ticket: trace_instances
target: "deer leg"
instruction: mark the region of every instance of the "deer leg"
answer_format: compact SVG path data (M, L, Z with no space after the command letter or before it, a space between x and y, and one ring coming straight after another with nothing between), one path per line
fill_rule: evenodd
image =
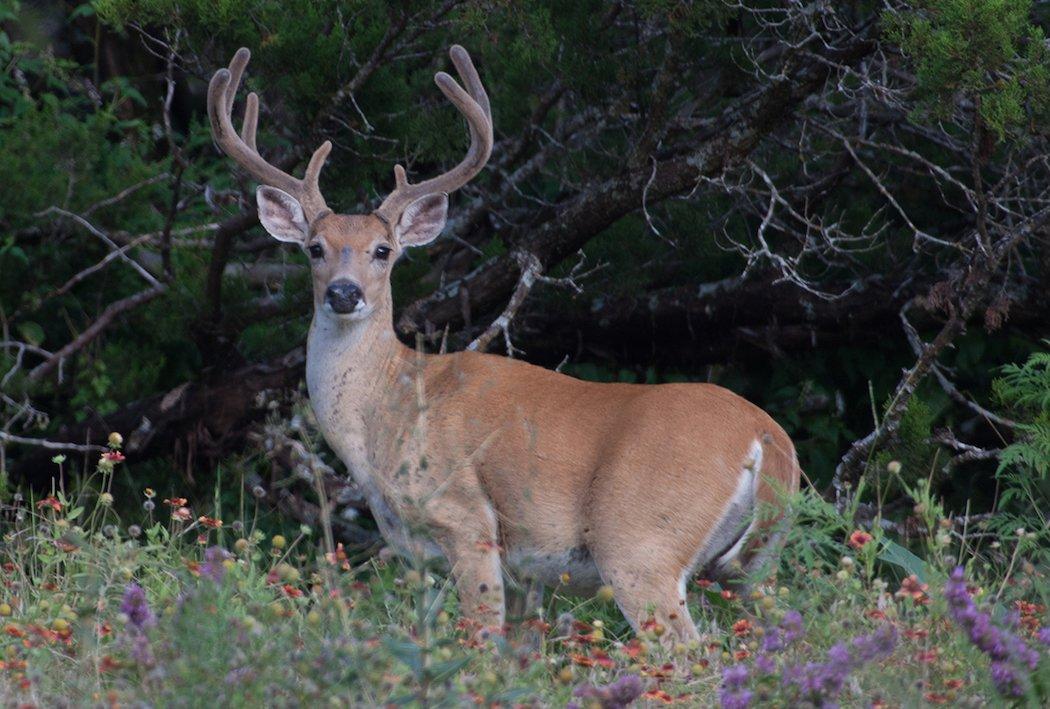
M690 615L685 596L680 589L675 575L671 573L657 578L646 577L641 569L619 568L611 573L602 573L604 580L613 588L615 600L626 618L636 632L640 631L644 623L650 619L670 631L665 637L687 643L701 640L698 631Z
M543 611L543 584L533 579L525 579L515 587L507 589L507 620L512 627L516 626L525 648L537 650L541 647L543 632L535 624L523 625L528 621L536 619L542 619Z
M486 637L493 632L502 632L505 617L504 590L498 545L495 515L487 505L479 515L477 505L468 511L465 505L442 505L442 514L431 522L435 540L447 557L458 593L461 613L465 618L476 623L481 636Z
M685 580L690 569L667 548L639 542L626 536L622 525L604 520L595 520L592 530L596 533L588 544L602 580L613 589L614 598L625 617L636 632L641 630L644 623L651 618L669 631L662 639L669 641L677 639L683 642L699 641L699 634L688 609L685 588Z

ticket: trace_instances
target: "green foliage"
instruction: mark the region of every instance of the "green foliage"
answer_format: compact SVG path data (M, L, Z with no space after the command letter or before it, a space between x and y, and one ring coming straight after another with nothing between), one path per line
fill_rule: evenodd
M1032 354L1024 364L1011 364L1002 368L1002 376L993 383L994 390L1000 401L1014 413L1017 421L1014 441L1000 453L998 473L1007 483L1002 496L1003 504L1019 505L1022 510L1041 515L1045 523L1045 512L1050 502L1050 401L1050 352L1041 351Z
M1047 120L1050 97L1050 52L1045 43L1042 29L1031 22L1032 0L925 0L914 4L916 10L885 16L889 34L916 66L917 89L925 107L938 117L950 115L958 97L962 95L976 102L983 123L1002 140L1010 133Z

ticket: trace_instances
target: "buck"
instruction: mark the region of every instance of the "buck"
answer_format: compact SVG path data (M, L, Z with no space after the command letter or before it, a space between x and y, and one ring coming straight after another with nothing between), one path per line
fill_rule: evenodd
M716 573L750 565L775 548L769 522L755 514L761 501L776 509L783 496L798 489L800 472L793 444L781 427L759 408L724 388L708 384L644 385L582 381L514 359L472 351L429 355L402 345L394 333L390 271L402 251L434 241L445 225L449 194L464 185L484 168L494 144L489 99L467 52L457 44L449 52L465 88L443 71L434 76L438 87L466 118L471 144L462 162L442 175L413 185L400 165L394 166L395 188L373 213L344 215L330 212L319 190L319 174L332 145L326 141L314 153L301 180L265 162L256 148L258 97L249 93L240 136L232 126L232 107L250 54L243 47L211 80L207 99L213 135L220 149L258 181L257 200L261 223L275 239L300 245L311 262L314 312L308 336L306 376L310 399L324 437L366 495L382 535L401 554L442 554L450 565L463 615L484 629L502 628L505 616L504 566L513 577L586 593L608 584L623 614L636 630L650 617L685 641L699 639L686 605L686 583L695 572Z

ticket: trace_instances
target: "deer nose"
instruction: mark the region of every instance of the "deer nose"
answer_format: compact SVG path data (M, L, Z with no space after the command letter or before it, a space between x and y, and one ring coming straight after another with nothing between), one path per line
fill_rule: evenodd
M325 295L325 301L336 314L349 314L364 302L364 293L358 285L349 281L332 282L327 288Z

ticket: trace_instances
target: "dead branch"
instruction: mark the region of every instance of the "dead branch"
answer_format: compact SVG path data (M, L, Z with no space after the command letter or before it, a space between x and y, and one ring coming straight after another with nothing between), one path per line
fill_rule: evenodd
M510 325L518 311L526 299L542 269L539 259L531 253L519 252L517 257L521 267L521 274L517 284L504 310L480 335L467 345L466 349L476 351L485 351L496 335L502 332L508 357L513 357L515 350L510 337Z
M39 381L61 365L63 361L88 345L104 331L116 317L155 298L167 290L166 286L158 283L155 287L144 290L110 304L90 325L75 338L57 351L49 358L31 370L28 375L30 381Z
M105 446L89 444L81 444L37 438L20 436L9 433L5 431L0 431L0 444L13 444L43 448L48 450L57 451L92 452L106 450Z

